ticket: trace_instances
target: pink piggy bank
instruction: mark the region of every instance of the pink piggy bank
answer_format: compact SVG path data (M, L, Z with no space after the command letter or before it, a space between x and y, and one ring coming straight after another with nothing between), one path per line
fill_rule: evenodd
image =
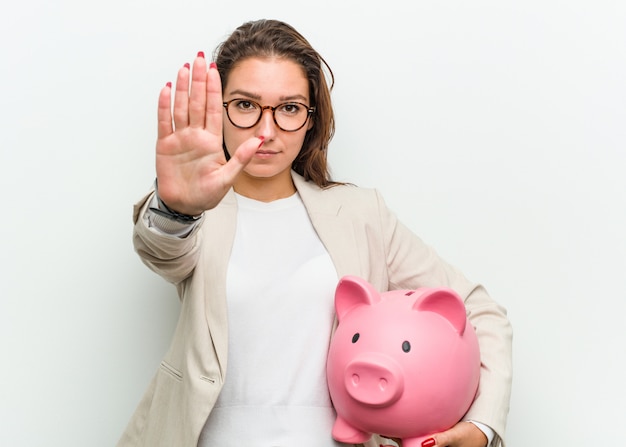
M401 439L404 447L422 447L422 443L435 433L446 430L456 424L468 410L477 392L480 372L480 355L476 333L467 318L463 301L453 290L445 288L422 288L415 290L396 290L380 294L365 280L352 276L345 276L339 281L335 296L335 305L339 323L331 341L327 364L328 389L338 416L331 432L335 440L346 443L362 443L370 439L372 433Z

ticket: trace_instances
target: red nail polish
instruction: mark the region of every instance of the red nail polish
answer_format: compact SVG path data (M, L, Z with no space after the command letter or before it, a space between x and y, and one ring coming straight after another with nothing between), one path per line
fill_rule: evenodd
M215 62L211 62L209 66L209 67L213 69L217 69L217 64Z
M434 447L436 444L436 442L434 438L430 438L422 442L422 447Z
M170 88L172 87L172 83L171 82L167 82L166 85L166 87Z
M189 63L185 63L184 66L185 68L189 69L190 68L190 64Z
M197 55L197 57L199 57L204 58L205 56L205 55L203 51L199 51Z
M259 149L264 143L265 137L263 136L258 136L260 137L256 137L261 140L261 141L258 147Z

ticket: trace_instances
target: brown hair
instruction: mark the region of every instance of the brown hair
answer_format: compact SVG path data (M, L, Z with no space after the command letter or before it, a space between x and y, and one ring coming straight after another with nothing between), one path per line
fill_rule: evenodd
M334 84L334 77L331 69L322 57L299 32L285 22L264 19L243 23L223 42L217 47L213 55L224 86L226 85L230 72L238 62L250 57L277 57L289 59L297 63L303 68L309 83L309 93L312 104L316 109L312 117L314 125L307 131L301 150L292 165L292 169L301 175L308 181L312 181L322 188L335 184L330 178L327 156L328 145L333 136L335 128L334 114L330 97L330 93Z

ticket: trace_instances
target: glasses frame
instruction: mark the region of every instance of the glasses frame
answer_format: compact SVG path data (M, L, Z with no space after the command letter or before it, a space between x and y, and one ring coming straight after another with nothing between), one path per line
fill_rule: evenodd
M261 120L265 110L272 110L272 117L274 122L278 128L286 132L295 132L303 128L307 123L309 119L316 109L314 106L310 106L296 101L289 101L279 104L276 106L262 105L252 100L244 98L235 98L223 103L223 107L225 108L227 116L232 125L241 129L249 129L257 125ZM278 108L290 104L303 106L307 111L307 115L302 125L295 129L289 130L285 129L279 125L276 119L275 112ZM259 116L255 123L249 126L241 126L233 122L233 121L229 114L229 105L236 101L245 101L256 105L260 110Z

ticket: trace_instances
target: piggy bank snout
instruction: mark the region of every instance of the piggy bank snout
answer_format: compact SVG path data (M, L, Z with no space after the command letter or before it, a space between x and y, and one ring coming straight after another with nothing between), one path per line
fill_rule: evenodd
M346 390L351 397L362 404L375 407L389 406L398 400L404 391L404 378L400 366L393 358L375 353L361 355L353 360L346 366L344 374L344 383Z

